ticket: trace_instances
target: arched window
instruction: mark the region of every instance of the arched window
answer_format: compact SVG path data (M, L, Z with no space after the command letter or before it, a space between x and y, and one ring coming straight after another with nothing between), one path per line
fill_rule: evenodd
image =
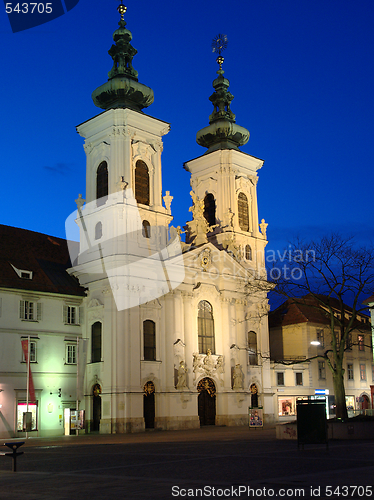
M98 222L95 227L95 240L101 239L102 235L102 223L100 222Z
M102 322L95 322L91 328L91 362L93 363L101 361L102 353Z
M156 340L155 323L150 320L145 320L143 323L143 328L144 350L144 360L152 361L156 360Z
M211 226L216 224L216 206L215 202L214 195L210 193L206 194L206 195L204 199L204 216L209 225Z
M203 354L207 354L208 348L213 355L215 352L214 319L213 316L213 309L210 303L204 300L198 303L198 335L199 353Z
M107 162L103 160L100 164L97 170L96 179L96 192L97 206L100 206L106 203L108 195L108 171Z
M249 331L247 337L248 361L249 366L250 365L256 365L258 364L257 359L257 336L256 332L253 331Z
M252 260L252 250L250 245L246 245L245 248L245 259L248 260Z
M150 238L151 233L149 232L151 231L150 224L147 220L143 220L142 225L143 226L142 233L143 237L148 238Z
M149 173L148 168L144 161L140 160L136 161L135 174L135 196L137 203L148 205L150 204L149 187Z
M248 201L247 197L244 193L240 192L238 196L238 209L239 225L241 230L244 231L249 231L249 218Z

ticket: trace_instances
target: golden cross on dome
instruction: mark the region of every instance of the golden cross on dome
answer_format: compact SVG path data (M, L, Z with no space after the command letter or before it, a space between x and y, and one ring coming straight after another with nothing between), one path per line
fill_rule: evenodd
M222 34L218 34L212 41L212 51L214 52L218 52L217 62L220 66L220 70L222 70L222 65L224 61L224 59L222 55L221 57L221 52L225 50L227 48L228 40L227 35Z

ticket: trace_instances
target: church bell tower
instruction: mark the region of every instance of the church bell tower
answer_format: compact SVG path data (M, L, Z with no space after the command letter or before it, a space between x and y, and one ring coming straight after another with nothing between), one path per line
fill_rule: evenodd
M196 143L208 149L203 155L185 163L184 168L191 173L191 183L194 206L198 202L203 203L204 216L208 225L206 239L217 246L230 251L244 264L260 271L264 266L264 249L267 243L266 236L266 224L264 220L259 224L258 216L257 193L258 170L262 167L264 161L239 150L240 146L246 144L249 138L249 131L236 123L235 116L230 107L233 96L229 91L229 80L225 77L222 67L224 60L221 53L226 47L228 38L224 35L218 35L213 42L213 50L219 53L217 60L219 66L218 75L213 82L214 93L209 98L214 108L209 118L209 125L197 132ZM196 221L192 221L187 224L189 241L197 247L205 238L199 238Z
M96 207L90 224L90 211L86 211L86 228L93 241L98 238L97 222L99 217L101 223L99 234L106 235L109 229L112 237L129 231L130 227L124 231L119 227L113 227L113 220L118 218L118 204L114 201L118 192L119 203L125 198L134 197L137 205L137 212L140 216L143 231L148 239L153 227L164 228L161 245L167 245L167 227L171 220L170 206L172 198L168 191L164 197L165 207L162 198L161 155L163 148L162 138L170 129L169 124L145 114L143 109L151 105L154 99L153 90L138 81L138 72L133 68L132 61L137 51L131 44L132 34L127 28L124 19L125 7L122 3L118 8L120 15L119 27L113 34L114 43L108 52L113 60L113 66L108 75L108 81L96 89L92 94L94 104L105 111L78 126L77 131L85 140L84 147L87 159L86 174L86 206L90 205ZM81 251L87 250L81 237Z

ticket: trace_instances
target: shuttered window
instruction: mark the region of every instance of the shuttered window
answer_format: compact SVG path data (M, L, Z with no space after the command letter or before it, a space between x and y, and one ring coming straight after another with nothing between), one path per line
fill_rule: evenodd
M148 205L150 204L149 187L149 173L147 165L141 160L138 160L136 164L135 173L135 196L137 203Z
M238 209L239 225L241 230L244 231L249 231L249 218L248 201L247 197L244 193L240 192L238 196Z
M38 302L34 302L25 300L21 300L20 303L20 319L30 321L41 321L42 317L42 304Z

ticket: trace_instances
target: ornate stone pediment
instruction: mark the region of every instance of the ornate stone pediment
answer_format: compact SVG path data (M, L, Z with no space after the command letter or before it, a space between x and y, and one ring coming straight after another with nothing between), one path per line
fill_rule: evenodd
M96 298L90 300L87 307L87 311L88 321L91 322L98 320L102 321L104 317L104 307Z
M151 158L154 153L154 149L150 145L140 141L138 142L134 142L132 146L134 160L141 159L146 160L147 163L149 168L152 167L151 160Z
M221 355L212 355L209 349L207 355L203 354L193 353L193 363L194 383L196 386L196 380L202 376L216 377L219 381L221 386L223 386L224 361L224 357Z

